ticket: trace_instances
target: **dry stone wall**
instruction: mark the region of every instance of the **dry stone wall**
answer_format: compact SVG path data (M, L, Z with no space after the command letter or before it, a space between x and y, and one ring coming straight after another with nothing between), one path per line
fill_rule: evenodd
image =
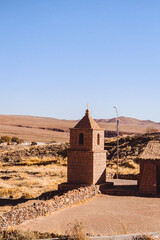
M45 216L48 214L56 211L73 205L82 202L95 196L100 193L99 186L93 185L92 186L82 187L75 190L69 191L61 196L56 196L52 199L45 201L38 201L34 203L21 207L14 207L11 211L4 213L0 215L0 230L4 230L11 226L17 225L23 223L24 221L36 218L40 216Z
M118 176L119 179L123 179L132 180L138 180L139 178L139 173L137 174L123 174L119 173ZM116 179L117 178L117 174L115 174L113 178Z

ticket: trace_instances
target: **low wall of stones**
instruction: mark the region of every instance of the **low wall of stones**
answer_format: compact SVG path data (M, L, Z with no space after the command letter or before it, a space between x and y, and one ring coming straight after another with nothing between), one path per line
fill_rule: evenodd
M8 228L9 227L17 225L22 223L27 220L30 220L36 218L40 216L45 216L48 214L56 211L73 205L84 201L93 197L100 193L99 186L93 185L91 186L83 187L73 190L69 191L61 196L56 196L52 199L44 201L39 200L34 203L23 206L17 207L19 206L13 207L12 211L7 212L0 215L0 230L4 230Z
M139 174L118 174L118 178L121 179L135 180L138 180L139 178ZM115 174L113 178L116 179L117 178L117 174Z

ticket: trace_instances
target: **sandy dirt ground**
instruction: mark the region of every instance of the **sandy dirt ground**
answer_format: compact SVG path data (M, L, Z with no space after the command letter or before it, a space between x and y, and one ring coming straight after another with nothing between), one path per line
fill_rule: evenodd
M153 198L117 196L100 195L83 204L78 205L67 209L61 210L45 217L40 217L34 220L28 221L18 226L17 228L23 230L33 230L53 232L64 233L75 224L76 220L77 220L83 224L86 232L96 236L97 235L110 235L127 234L134 233L151 232L155 232L160 230L160 198Z

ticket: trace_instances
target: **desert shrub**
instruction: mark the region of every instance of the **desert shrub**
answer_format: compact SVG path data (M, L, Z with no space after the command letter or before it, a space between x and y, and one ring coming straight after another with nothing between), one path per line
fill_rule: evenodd
M147 235L140 235L132 238L132 240L156 240L157 238L153 236L149 235L145 234ZM158 237L158 239L159 239L159 238Z
M158 129L157 129L153 127L150 127L146 128L146 133L154 133L158 132Z
M137 166L136 162L135 164L133 160L128 160L130 161L125 161L122 165L126 166L124 167L135 169Z
M10 143L11 142L11 138L8 136L1 136L0 141L0 143L4 143L5 142Z
M26 192L22 194L21 199L32 199L34 197L31 193L27 192Z
M30 231L26 232L17 230L9 230L11 231L7 230L9 231L4 231L0 232L0 240L31 240L46 239L50 239L57 238L66 240L68 239L67 236L62 236L57 234L45 232L43 233L35 231L36 232L28 232Z
M23 140L18 138L18 137L13 136L11 139L11 141L16 143L19 144L23 142Z
M67 157L68 145L63 146L65 147L60 148L57 152L57 154L63 158L64 159Z
M73 227L69 228L68 232L67 230L67 234L70 238L68 239L81 240L85 240L87 239L86 236L84 229L83 223L82 222L78 222L76 219L75 225L74 223Z
M56 143L57 141L56 140L52 140L52 141L49 142L51 143Z
M2 231L4 232L0 233L0 239L3 240L36 240L37 238L37 236L33 233L28 232L16 231Z

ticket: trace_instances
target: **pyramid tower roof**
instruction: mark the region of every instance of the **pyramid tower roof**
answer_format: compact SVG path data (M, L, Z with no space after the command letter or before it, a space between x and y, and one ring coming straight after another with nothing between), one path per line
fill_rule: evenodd
M89 113L89 111L87 108L85 115L77 124L74 128L85 129L95 129L99 130L101 129L97 123L96 123L94 119L93 120Z

